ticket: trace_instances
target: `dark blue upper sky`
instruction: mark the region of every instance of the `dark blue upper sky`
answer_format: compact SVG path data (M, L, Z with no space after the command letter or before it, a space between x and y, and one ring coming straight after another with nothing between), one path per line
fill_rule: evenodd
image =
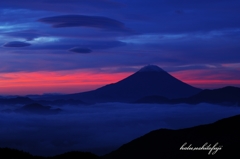
M204 0L198 1L186 0L182 1L176 0L70 0L40 0L36 1L30 0L1 0L0 5L0 41L1 45L0 52L0 79L3 80L7 78L18 78L6 76L7 73L34 72L45 71L49 72L60 71L77 71L81 73L81 69L88 69L99 73L104 72L112 73L123 72L133 72L147 64L156 64L173 74L193 84L200 85L205 83L210 80L226 85L235 85L240 86L240 77L239 73L240 69L240 0ZM221 80L229 81L223 84Z

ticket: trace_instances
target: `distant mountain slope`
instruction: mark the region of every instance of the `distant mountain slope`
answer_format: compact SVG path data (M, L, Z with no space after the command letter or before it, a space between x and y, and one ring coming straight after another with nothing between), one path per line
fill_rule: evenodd
M34 102L35 101L27 97L22 97L18 96L20 97L6 98L4 98L4 97L0 99L0 104L11 104L9 105L14 104L29 104Z
M177 130L160 129L149 133L126 144L122 146L118 149L104 156L103 155L103 159L134 159L132 158L141 159L198 159L209 158L213 159L217 158L232 158L230 159L240 158L239 148L240 142L239 133L240 135L240 129L238 125L240 124L240 115L220 120L212 124L198 126L190 128ZM204 148L209 147L222 148L213 154L215 150L197 150L193 151L187 150L180 150L180 148L195 147L203 147L204 143L205 144Z
M0 148L0 155L1 159L96 159L100 158L98 156L93 154L89 152L85 152L75 151L69 152L62 154L51 157L48 157L34 156L29 153L23 151L15 150L17 149L4 148Z
M100 88L92 91L67 95L63 98L68 98L79 99L88 102L131 102L145 96L156 95L163 96L169 98L179 98L188 97L198 93L202 90L189 85L175 78L157 66L153 65L149 65L144 67L137 72L122 80L116 83L110 84Z
M160 104L171 103L171 100L165 97L154 95L152 96L148 96L141 98L134 102L135 103L159 103Z
M240 100L240 88L236 87L229 86L227 87L217 89L209 90L204 90L197 94L192 96L193 97L188 98L188 101L192 103L198 103L203 102L208 103L223 104L230 105L235 104L239 104Z
M28 113L33 114L31 113L38 114L55 114L61 112L59 111L63 111L60 108L54 109L51 108L51 106L44 106L40 104L36 103L31 103L33 104L29 104L22 107L16 110L16 112L24 113Z
M231 106L234 105L236 106L240 106L240 88L236 87L229 86L224 88L209 90L204 90L199 93L188 98L168 99L161 96L147 96L139 99L134 103L148 103L171 104L186 103L190 104L207 103L223 105Z
M69 152L59 155L57 155L53 157L48 157L51 159L98 159L100 158L96 155L89 152L83 152L75 151L71 151L73 152Z
M2 159L21 159L19 158L26 159L33 159L34 157L29 153L22 151L14 149L6 148L0 148L0 155Z
M84 105L88 104L80 100L69 99L63 100L65 99L51 100L51 95L48 99L48 100L31 99L31 97L26 97L28 96L24 97L19 96L17 97L4 97L0 98L0 104L7 105L25 104L40 103L38 104L49 105Z

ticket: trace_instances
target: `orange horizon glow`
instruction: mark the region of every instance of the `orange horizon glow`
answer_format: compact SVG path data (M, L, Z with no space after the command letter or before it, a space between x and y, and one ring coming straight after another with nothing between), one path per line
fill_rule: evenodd
M184 71L180 71L171 73L171 75L180 80L192 86L204 89L212 89L219 88L227 86L235 86L240 87L240 80L236 79L221 79L220 80L221 76L229 76L227 75L220 74L222 75L220 75L210 71L213 71L211 70L186 70Z
M66 71L50 72L42 71L40 72L28 72L8 73L0 74L0 94L9 95L24 95L33 94L56 93L75 93L93 90L97 88L108 84L117 82L117 81L126 77L132 73L115 73L114 75L106 73L99 73L82 71L80 72L67 73Z
M33 94L56 93L62 93L67 94L72 93L76 93L93 90L108 84L114 83L127 77L134 72L112 73L98 73L91 71L81 71L83 70L71 72L65 71L47 72L49 71L33 72L4 73L0 73L0 94L5 95L26 95ZM203 74L207 71L203 70L188 70L186 71L180 71L171 73L171 75L180 80L186 83L199 88L218 88L231 85L240 86L240 80L224 80L218 79L218 75L206 76L204 78Z

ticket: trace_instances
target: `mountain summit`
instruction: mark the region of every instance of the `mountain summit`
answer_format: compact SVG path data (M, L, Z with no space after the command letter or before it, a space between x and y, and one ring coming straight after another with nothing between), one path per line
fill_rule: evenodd
M88 102L132 102L143 97L147 96L156 95L165 97L170 98L182 98L191 96L198 93L202 90L189 85L177 79L166 72L157 66L153 65L149 65L144 67L135 73L126 78L115 83L104 86L95 90L81 93L67 95L65 98L79 99Z
M160 72L165 71L159 67L155 65L148 65L144 67L139 70L138 72Z

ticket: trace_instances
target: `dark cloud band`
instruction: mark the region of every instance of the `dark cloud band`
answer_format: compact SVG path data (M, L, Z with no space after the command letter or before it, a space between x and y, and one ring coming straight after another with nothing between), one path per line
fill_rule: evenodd
M55 28L74 27L87 27L98 28L106 30L123 31L130 31L130 30L126 28L122 22L110 18L99 16L95 16L77 15L65 15L61 16L48 17L40 19L37 21L45 23L50 24Z
M29 43L18 41L13 41L11 42L6 43L2 46L5 47L26 47L32 45Z
M87 48L78 47L74 47L74 48L69 49L69 51L77 53L90 53L93 51L91 49Z

